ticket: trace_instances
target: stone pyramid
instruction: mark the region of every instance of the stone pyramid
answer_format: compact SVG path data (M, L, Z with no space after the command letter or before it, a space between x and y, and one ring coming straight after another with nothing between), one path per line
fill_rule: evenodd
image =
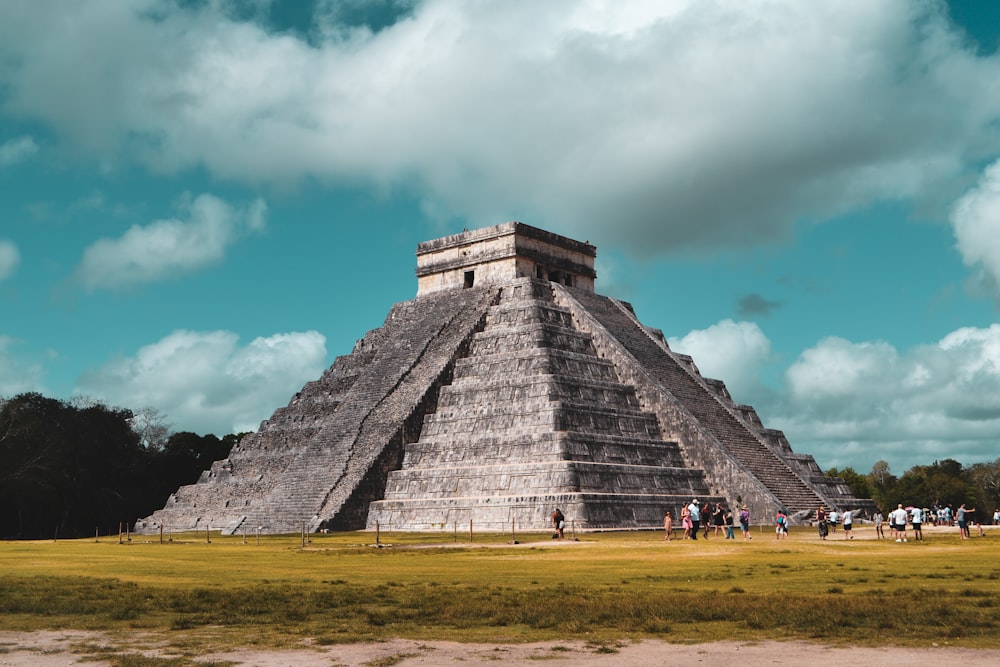
M215 528L227 533L342 529L441 530L476 525L479 530L546 529L552 509L559 507L577 530L659 527L665 510L678 512L689 500L747 504L758 521L769 522L779 507L804 518L819 506L867 510L872 502L854 498L843 481L824 477L812 456L794 453L782 432L765 428L751 407L734 403L721 381L702 378L691 358L671 351L661 332L642 326L629 304L594 293L596 247L515 222L427 241L418 246L418 297L393 306L383 326L364 335L349 355L338 358L322 377L306 386L194 484L180 488L160 510L135 525L138 532Z

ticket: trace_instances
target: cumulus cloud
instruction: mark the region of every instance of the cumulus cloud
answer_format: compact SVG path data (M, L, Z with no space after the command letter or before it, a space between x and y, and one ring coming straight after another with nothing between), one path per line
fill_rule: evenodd
M0 168L16 165L28 159L38 151L38 146L32 137L25 135L5 142L0 145Z
M476 224L517 218L595 241L610 240L644 254L763 242L785 234L796 218L820 219L880 200L922 196L949 202L972 166L1000 145L1000 57L978 55L948 19L945 3L902 0L846 3L839 0L800 2L590 0L565 3L495 0L464 4L446 0L400 3L386 25L350 22L324 2L309 35L272 29L264 23L227 13L230 3L116 2L96 0L44 5L22 0L6 7L0 34L0 79L8 112L43 121L68 143L113 161L134 161L164 171L203 166L219 177L257 183L289 182L311 177L419 192L430 215L461 216Z
M778 367L767 336L753 323L724 320L706 329L692 331L683 337L668 339L671 349L692 356L703 376L724 380L735 401L754 405L767 427L784 430L796 452L811 453L824 468L852 465L860 472L867 472L877 460L887 460L898 474L917 463L953 458L967 464L996 458L1000 416L1000 323L987 328L961 328L932 344L920 345L904 352L883 341L854 342L832 336L803 351L791 365L784 369L782 386L771 386L765 376Z
M76 271L76 278L88 289L128 287L135 284L155 281L198 270L221 260L228 246L247 233L260 231L264 228L267 206L260 198L246 208L236 208L213 195L203 194L184 206L184 219L157 220L145 226L134 225L121 237L114 239L101 239L85 249L82 260Z
M226 433L256 430L260 422L270 416L276 405L283 405L308 381L318 378L326 366L325 337L315 331L279 334L264 338L257 338L241 348L236 334L226 331L197 332L191 331L176 331L156 342L141 348L133 357L114 360L82 376L77 385L77 393L101 399L111 404L133 408L152 407L169 416L171 421L193 431L221 435Z
M20 263L20 254L17 246L12 242L4 239L0 239L0 281L1 281L13 275Z
M951 219L958 249L966 265L980 268L983 273L984 283L996 289L1000 296L1000 161L996 161L987 168L978 184L957 201L952 211Z
M10 397L28 391L43 391L43 370L41 366L28 362L8 351L20 341L8 336L0 335L0 397Z
M968 463L996 458L996 435L1000 430L1000 406L995 399L1000 393L1000 324L985 329L959 328L935 344L919 346L902 353L886 342L853 342L830 336L804 352L786 371L787 402L775 407L771 426L785 429L797 450L811 452L828 465L844 465L845 461L883 459L900 464L895 468L949 457Z
M751 322L736 322L726 319L703 330L695 330L680 338L667 338L671 350L692 356L702 376L724 380L730 393L737 402L756 403L764 389L761 379L761 371L770 360L771 348L770 341L759 327Z

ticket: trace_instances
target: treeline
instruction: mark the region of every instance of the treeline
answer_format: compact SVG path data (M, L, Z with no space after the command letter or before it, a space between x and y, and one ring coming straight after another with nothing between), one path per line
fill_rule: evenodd
M225 457L243 435L203 436L188 432L169 433L163 425L142 420L130 410L110 407L97 402L66 402L27 392L6 400L0 398L0 538L36 539L62 537L71 538L116 533L120 526L126 526L164 506L168 496L183 484L193 483L213 461Z
M964 503L970 508L976 508L976 521L992 521L993 511L1000 506L1000 459L990 462L978 463L965 466L953 459L944 459L931 464L914 466L898 477L892 474L888 462L878 460L869 474L862 474L849 467L841 470L833 468L824 473L831 477L839 477L845 480L857 498L872 498L884 512L893 510L899 504L930 508L950 506L955 509Z

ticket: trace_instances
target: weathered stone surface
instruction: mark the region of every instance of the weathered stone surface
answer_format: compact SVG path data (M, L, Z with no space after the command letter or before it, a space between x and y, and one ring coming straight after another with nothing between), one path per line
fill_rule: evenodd
M393 306L383 326L364 335L350 355L338 358L319 380L310 383L196 483L177 490L163 508L136 525L138 531L213 527L232 532L370 528L401 530L463 529L470 521L481 530L545 529L552 509L559 507L577 530L659 527L666 509L678 513L695 496L707 502L747 503L757 521L768 521L780 507L804 518L819 505L868 509L872 503L854 498L843 481L826 479L811 456L794 453L782 432L766 428L752 407L735 403L721 381L702 378L692 358L671 352L661 332L641 324L628 304L594 293L594 247L514 222L421 243L418 249L418 298Z

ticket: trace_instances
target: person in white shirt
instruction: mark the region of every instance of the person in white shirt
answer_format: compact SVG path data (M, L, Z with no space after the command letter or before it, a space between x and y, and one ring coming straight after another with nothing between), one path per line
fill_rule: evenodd
M851 510L846 510L843 514L843 519L842 517L845 539L853 539L853 518Z
M906 533L907 513L902 504L898 504L897 509L890 513L890 520L894 527L897 537L896 542L907 542Z
M836 532L837 525L839 520L839 516L837 511L834 509L832 509L828 516L829 525L831 532Z
M914 507L911 512L911 522L913 529L915 540L919 540L922 541L922 509L918 507Z
M697 536L700 524L700 503L698 499L693 499L691 503L687 506L690 513L690 519L692 524L691 537L692 540L697 540Z

